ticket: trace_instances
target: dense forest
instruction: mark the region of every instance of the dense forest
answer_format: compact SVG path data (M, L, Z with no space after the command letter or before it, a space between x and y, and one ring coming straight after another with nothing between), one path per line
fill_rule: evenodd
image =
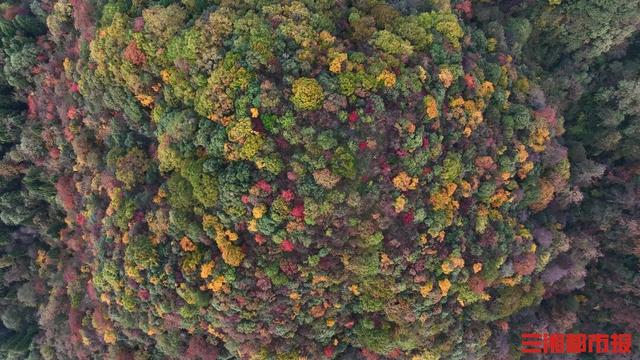
M640 334L640 0L352 0L179 0L1 0L0 16L0 359L16 359L205 359L280 360L311 359L520 359L522 333L625 333Z

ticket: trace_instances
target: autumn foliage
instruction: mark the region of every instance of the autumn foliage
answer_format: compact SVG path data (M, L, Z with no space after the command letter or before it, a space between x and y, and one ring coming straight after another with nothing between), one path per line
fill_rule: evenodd
M638 207L638 75L637 34L639 22L618 9L637 14L638 0L587 12L600 22L591 25L579 11L593 9L586 0L529 2L411 1L142 2L37 0L0 3L0 152L0 358L157 359L504 359L517 358L517 334L542 328L565 333L593 327L610 312L637 300L634 273L640 253ZM610 317L608 325L640 331L638 317ZM604 31L603 13L609 13L623 31ZM620 276L620 287L607 280L612 272Z

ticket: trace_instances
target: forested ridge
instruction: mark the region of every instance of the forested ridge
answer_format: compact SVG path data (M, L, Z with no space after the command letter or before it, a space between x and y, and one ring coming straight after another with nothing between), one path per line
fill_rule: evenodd
M638 259L640 248L640 0L481 0L233 1L21 0L0 2L0 353L2 359L413 359L520 359L521 333L627 333L640 336Z

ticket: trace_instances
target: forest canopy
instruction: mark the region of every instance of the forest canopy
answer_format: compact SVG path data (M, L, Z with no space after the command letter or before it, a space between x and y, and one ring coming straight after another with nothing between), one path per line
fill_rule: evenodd
M458 0L400 1L218 1L14 0L0 2L0 332L0 356L9 359L492 359L519 359L522 332L639 333L638 292L640 150L637 144L640 126L640 2L615 0L485 1Z

